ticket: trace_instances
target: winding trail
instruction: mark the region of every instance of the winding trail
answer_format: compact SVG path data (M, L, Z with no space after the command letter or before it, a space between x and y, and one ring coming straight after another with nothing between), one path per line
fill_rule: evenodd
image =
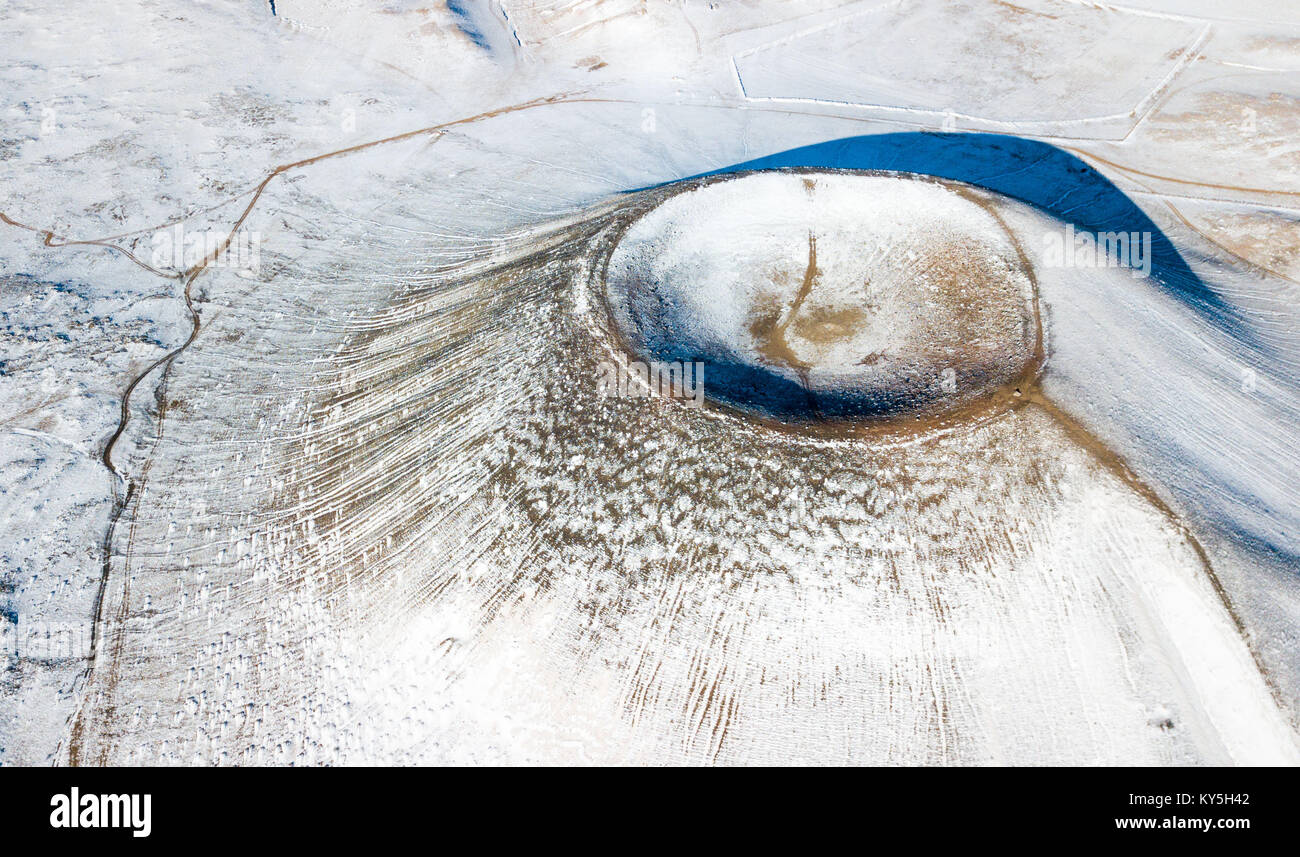
M92 608L91 642L87 666L78 683L84 691L100 653L103 621L102 610L111 570L112 546L122 516L139 496L146 475L134 478L114 464L113 451L128 427L132 397L141 384L158 369L163 371L157 385L165 386L171 366L196 340L202 328L202 320L193 302L193 284L227 249L271 182L280 175L323 161L422 136L434 135L436 141L447 129L519 111L553 104L604 100L561 94L536 99L350 146L278 166L269 173L251 191L251 198L231 227L225 239L200 261L180 273L163 272L114 241L167 228L186 219L182 218L157 226L95 239L71 239L60 236L52 230L30 226L0 211L0 223L40 235L44 246L54 248L89 246L101 247L121 254L143 269L159 277L184 281L182 296L191 324L189 334L179 346L151 363L129 381L120 399L118 424L106 442L100 455L102 463L117 479L124 489L115 493L109 523L101 544L102 570ZM80 715L84 700L74 710L70 738L69 761L74 766L79 763ZM163 413L159 413L157 440L161 438ZM237 199L250 193L246 191L231 198ZM56 751L56 756L62 752L61 745Z

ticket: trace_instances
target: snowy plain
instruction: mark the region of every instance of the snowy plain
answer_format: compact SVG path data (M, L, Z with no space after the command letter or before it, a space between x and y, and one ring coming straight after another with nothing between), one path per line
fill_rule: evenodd
M500 762L1030 764L1295 764L1300 703L1300 458L1294 439L1299 407L1300 15L1286 2L908 2L423 3L255 0L49 4L11 0L1 14L0 210L0 764L270 764ZM1034 275L1044 350L1035 399L976 422L902 436L809 436L718 410L594 397L594 363L614 354L600 265L634 214L652 225L666 184L832 143L785 166L889 170L840 140L931 131L962 137L933 173L985 189ZM1186 267L1151 281L1122 268L1059 268L1040 258L1044 237L1097 210L1100 184L1034 156L1000 169L974 155L974 134L1034 140L1077 158L1143 214ZM156 253L175 233L227 235L235 225L258 239L256 266L192 265ZM804 258L807 243L759 247L739 221L705 218L739 260ZM818 244L823 262L851 249L866 202L815 214L843 218ZM63 651L33 645L33 632L58 631ZM744 334L717 299L698 304ZM736 265L711 257L710 287ZM719 241L696 231L694 252L716 252Z

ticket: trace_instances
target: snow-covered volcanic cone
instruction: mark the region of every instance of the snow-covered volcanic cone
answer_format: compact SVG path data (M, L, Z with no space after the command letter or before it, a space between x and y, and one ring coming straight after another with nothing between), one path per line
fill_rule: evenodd
M875 420L944 414L970 405L1007 399L1033 377L1041 350L1032 276L1014 237L1005 229L989 193L957 183L897 174L834 172L762 172L706 183L676 194L630 225L610 259L605 283L610 309L626 345L643 360L704 362L703 387L708 398L788 421L845 418Z

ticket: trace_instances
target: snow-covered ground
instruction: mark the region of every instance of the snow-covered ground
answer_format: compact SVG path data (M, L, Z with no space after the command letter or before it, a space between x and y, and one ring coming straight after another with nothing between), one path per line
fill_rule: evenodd
M1300 14L1285 1L1138 0L1111 6L1060 1L424 2L242 1L7 3L0 17L0 606L0 764L482 762L1295 764L1300 700L1300 457L1293 439L1300 410ZM1042 368L997 409L882 432L803 428L670 399L598 396L599 364L645 354L726 353L794 384L882 384L904 363L955 392L1011 396L1015 372L964 372L981 359ZM1151 277L1052 258L1052 239L1123 221L1164 241ZM792 168L930 172L941 180L834 174L815 196L790 174L661 186L774 157ZM775 366L747 307L772 302L796 363ZM988 290L976 304L922 275L907 249ZM1007 323L1024 321L1027 279L1041 332ZM626 325L632 303L653 327Z

